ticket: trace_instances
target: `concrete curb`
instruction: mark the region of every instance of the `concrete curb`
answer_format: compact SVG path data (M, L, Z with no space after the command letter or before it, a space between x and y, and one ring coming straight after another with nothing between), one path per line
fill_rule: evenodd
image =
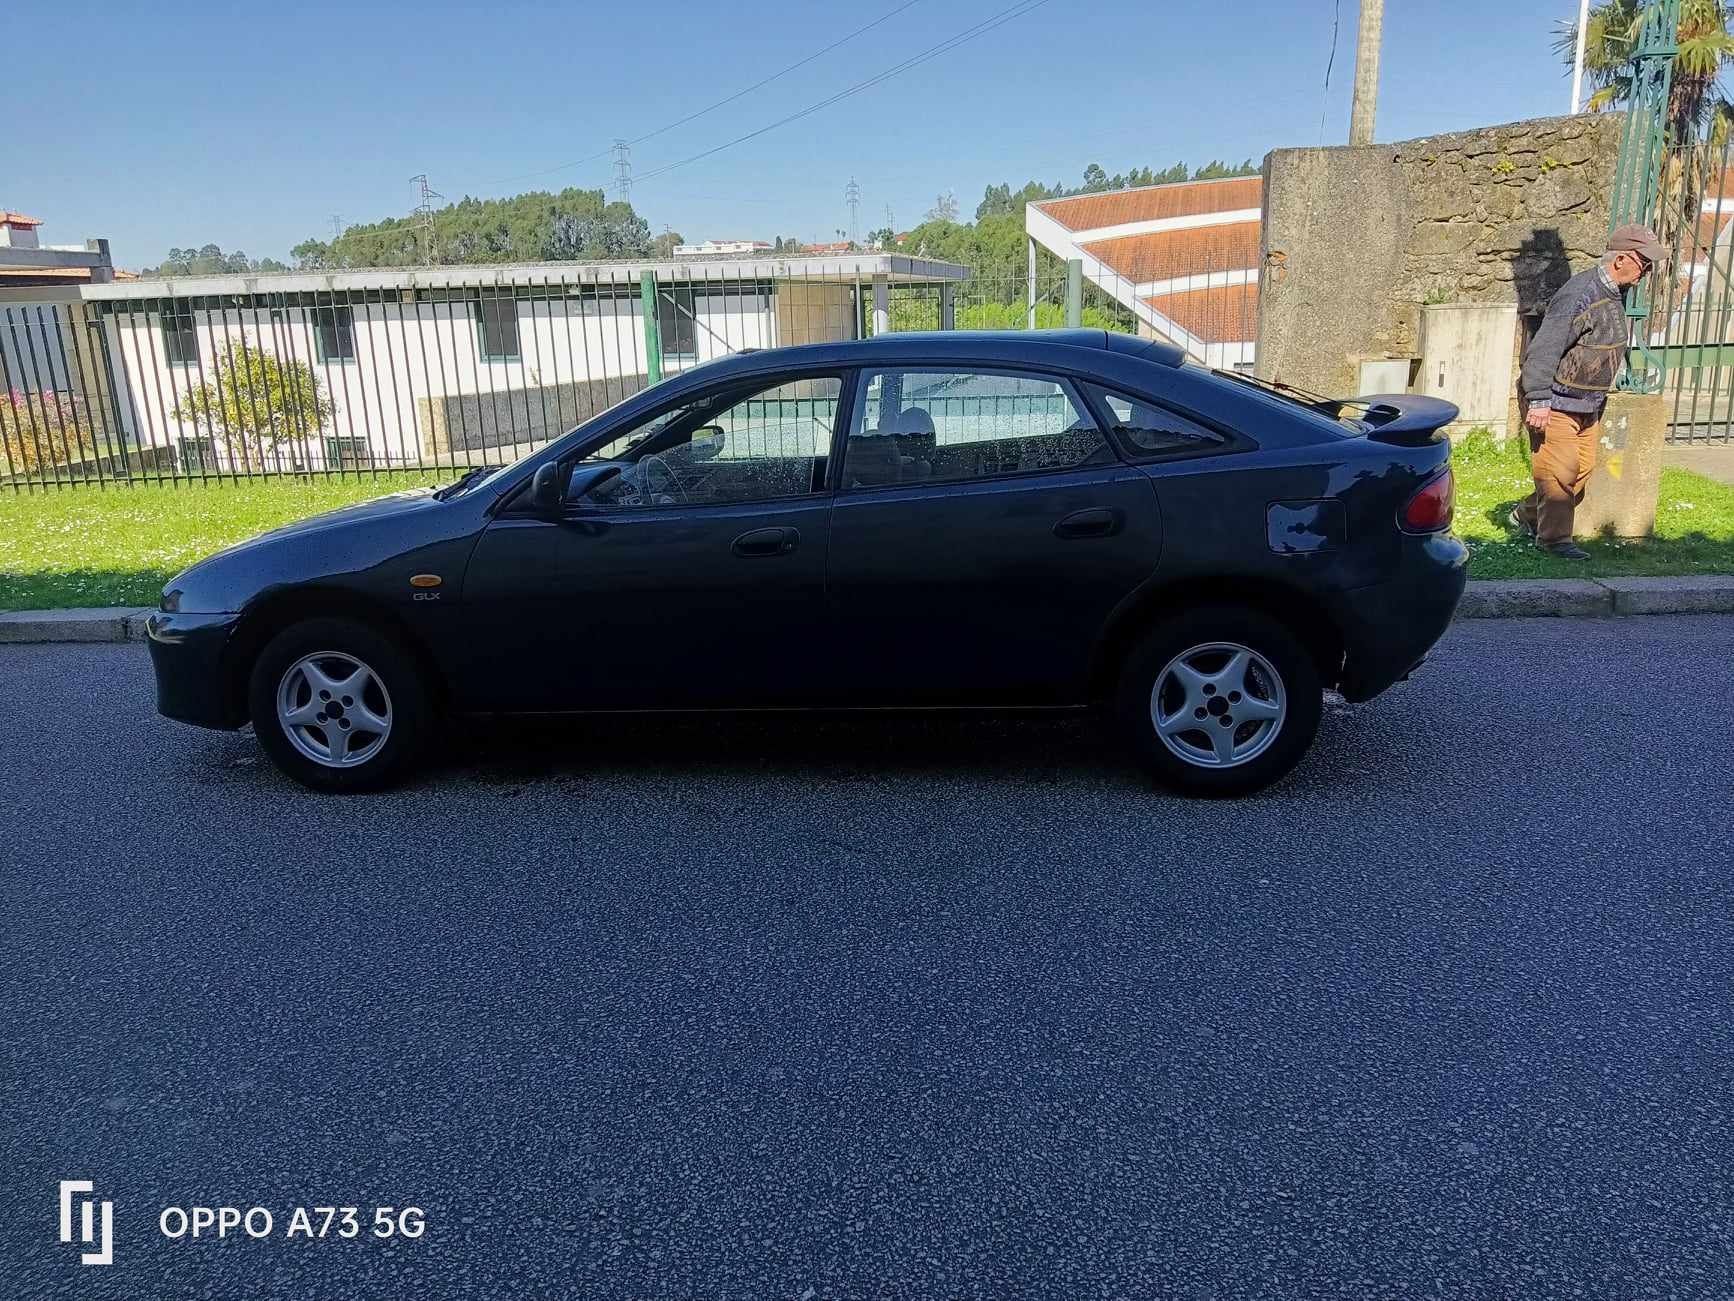
M1458 619L1528 617L1597 617L1691 613L1734 613L1734 575L1717 576L1543 580L1480 580L1470 582L1455 615ZM0 612L0 643L109 643L144 640L148 608L123 607Z
M1584 617L1694 613L1734 613L1734 575L1546 580L1482 580L1470 582L1456 613L1456 618L1547 617Z
M0 643L109 643L144 640L145 635L145 618L152 610L142 607L103 607L28 611L0 612Z

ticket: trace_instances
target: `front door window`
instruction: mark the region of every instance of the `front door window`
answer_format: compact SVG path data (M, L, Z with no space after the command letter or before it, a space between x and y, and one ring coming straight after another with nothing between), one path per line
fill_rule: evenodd
M786 499L825 491L825 471L840 392L840 379L828 376L797 380L748 394L710 395L658 416L614 439L580 463L624 462L622 472L591 489L578 504L585 508L618 509L658 506L729 504Z

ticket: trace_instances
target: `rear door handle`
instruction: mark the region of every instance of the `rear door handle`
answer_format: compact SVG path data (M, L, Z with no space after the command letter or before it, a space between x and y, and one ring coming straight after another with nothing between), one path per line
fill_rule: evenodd
M1121 517L1119 511L1103 508L1092 508L1074 512L1060 519L1053 527L1054 536L1063 539L1078 539L1110 536L1118 532L1121 524Z
M799 531L790 527L771 527L748 531L735 538L731 548L735 555L742 558L768 557L787 554L795 550L799 542Z

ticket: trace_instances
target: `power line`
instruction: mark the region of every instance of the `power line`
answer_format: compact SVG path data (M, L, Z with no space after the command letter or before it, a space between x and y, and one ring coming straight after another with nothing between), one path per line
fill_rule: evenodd
M809 64L921 2L921 0L906 0L899 6L815 52L746 87L700 109L637 137L631 138L627 143L637 145L691 122L733 102ZM590 156L544 169L503 178L486 184L482 188L549 175L607 157L613 149L604 149Z
M759 128L695 154L641 174L637 179L641 183L716 154L812 114L890 79L979 37L1046 4L1049 0L1020 0L1020 2L885 70L813 104Z

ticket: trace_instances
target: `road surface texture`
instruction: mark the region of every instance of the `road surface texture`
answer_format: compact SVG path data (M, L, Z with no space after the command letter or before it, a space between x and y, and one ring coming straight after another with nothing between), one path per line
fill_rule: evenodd
M320 798L278 779L248 736L205 733L157 719L142 647L0 647L4 1093L0 1242L7 1295L25 1297L1095 1298L1724 1297L1734 1291L1734 618L1704 617L1459 624L1422 675L1367 707L1331 706L1310 760L1282 786L1244 803L1190 803L1153 792L1071 720L596 721L550 729L487 729L405 789L373 798ZM57 1235L57 1181L88 1178L113 1206L113 1265L84 1267ZM224 1205L273 1211L271 1237L165 1238L161 1210ZM293 1207L358 1206L359 1237L285 1238ZM423 1208L421 1239L379 1241L367 1232L377 1206Z

